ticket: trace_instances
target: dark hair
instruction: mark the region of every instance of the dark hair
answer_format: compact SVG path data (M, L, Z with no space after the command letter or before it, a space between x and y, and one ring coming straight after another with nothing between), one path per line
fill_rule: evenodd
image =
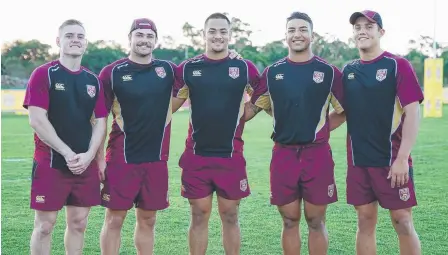
M223 19L227 21L228 25L232 24L231 23L228 17L225 15L221 13L214 13L210 15L209 15L205 21L204 24L205 27L207 23L210 19Z
M313 24L312 20L306 13L298 12L294 12L286 19L286 23L294 19L301 19L306 21L309 22L312 31L313 29Z
M59 30L59 32L62 31L63 28L70 25L78 25L82 27L84 30L84 25L78 20L74 19L70 19L65 21L60 25Z

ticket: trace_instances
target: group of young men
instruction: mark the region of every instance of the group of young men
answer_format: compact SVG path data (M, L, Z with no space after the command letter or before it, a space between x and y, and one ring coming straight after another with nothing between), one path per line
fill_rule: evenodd
M69 20L60 25L57 43L60 48L60 58L37 68L30 77L24 104L29 111L30 124L35 131L35 148L31 194L31 208L35 210L34 230L31 239L31 254L50 254L51 234L59 211L66 205L67 226L64 239L66 254L82 254L84 235L90 208L101 204L107 208L100 240L101 254L119 254L121 229L128 210L136 206L135 244L138 254L153 254L156 212L169 207L167 162L169 155L171 117L189 98L191 115L185 150L179 161L182 172L181 195L189 200L191 207L191 222L189 230L189 250L191 255L206 254L208 239L208 223L212 207L213 192L217 192L218 208L222 223L223 246L226 254L240 254L240 231L238 221L239 201L250 194L242 136L245 123L264 110L273 117L274 124L272 138L274 142L270 170L271 204L277 206L283 220L281 240L283 254L299 254L301 245L299 230L302 202L309 231L309 254L327 254L328 242L325 220L327 205L337 201L337 190L334 178L334 164L329 143L330 132L347 121L347 202L355 206L358 216L356 246L357 254L377 254L375 233L378 203L390 211L393 225L398 235L401 254L421 254L420 243L412 222L411 208L417 204L412 179L411 149L416 139L419 123L419 104L424 98L412 67L408 61L381 49L380 40L385 32L380 15L372 11L354 12L350 19L360 58L347 64L342 71L312 53L311 46L313 39L313 22L306 13L294 12L286 20L285 40L289 50L288 56L269 66L260 74L254 64L227 48L231 37L231 23L225 15L216 12L206 19L204 26L205 53L185 61L178 66L168 61L153 58L152 53L158 41L158 30L150 19L134 19L129 34L130 55L105 67L98 76L81 66L81 59L87 45L83 24L76 20ZM106 125L110 111L114 117L105 153ZM244 92L250 93L250 101L245 103ZM335 108L330 114L329 103ZM100 182L105 183L100 193Z

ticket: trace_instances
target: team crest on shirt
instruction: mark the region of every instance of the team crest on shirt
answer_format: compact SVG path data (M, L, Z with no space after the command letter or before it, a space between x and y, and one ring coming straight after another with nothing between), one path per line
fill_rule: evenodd
M322 83L324 79L324 74L323 72L315 71L314 70L313 76L313 80L317 83Z
M334 184L332 184L328 186L328 195L329 197L333 197L334 193Z
M229 76L234 79L238 78L239 76L239 68L237 67L229 67Z
M381 82L382 81L386 78L387 74L387 69L379 69L378 71L377 69L376 78L377 80Z
M88 95L92 98L95 97L96 93L96 87L92 85L86 85Z
M160 78L162 78L166 77L166 72L164 68L165 67L156 67L155 70L157 74Z
M244 179L240 181L240 190L244 192L247 190L247 179Z
M405 188L403 188L399 189L399 195L401 200L404 201L408 201L410 197L410 195L409 188L407 187Z

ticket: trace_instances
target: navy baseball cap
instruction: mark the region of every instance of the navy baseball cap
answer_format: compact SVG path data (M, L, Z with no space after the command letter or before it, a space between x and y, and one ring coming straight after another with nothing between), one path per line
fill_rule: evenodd
M133 22L129 33L131 33L135 30L140 29L150 29L154 31L157 37L157 29L155 24L152 20L145 18L141 18L139 19L135 19Z
M361 12L355 12L351 15L349 20L352 25L354 25L356 21L359 17L363 17L367 18L370 22L375 23L381 28L383 28L382 18L381 18L380 14L374 11L369 10L365 10Z

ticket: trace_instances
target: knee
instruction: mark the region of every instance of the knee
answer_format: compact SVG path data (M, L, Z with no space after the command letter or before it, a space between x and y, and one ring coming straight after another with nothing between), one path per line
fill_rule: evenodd
M88 221L87 217L82 217L84 218L77 218L69 220L67 226L69 229L82 233L84 233L86 229L87 225L87 221Z
M325 228L324 217L316 216L312 217L306 216L308 217L305 217L308 227L309 230L312 231L318 232L323 230Z
M377 221L377 216L376 212L365 212L359 213L358 211L358 229L360 232L367 233L371 233L375 232L376 225Z
M394 227L398 235L410 235L414 230L411 214L410 212L403 210L399 210L391 212L391 216Z
M203 208L193 208L192 211L192 225L195 226L206 225L208 222L209 217L211 212L211 210Z
M36 221L35 224L35 231L37 231L40 235L45 236L50 235L54 229L55 221Z
M283 221L283 228L286 229L292 229L297 228L299 227L300 217L292 217L284 216L282 217Z
M105 219L105 225L110 229L120 229L122 228L125 217L125 216L120 215L111 213L107 213Z
M224 211L220 211L220 213L221 219L223 224L230 225L237 225L238 223L238 214L236 210L228 210Z
M137 217L137 223L139 227L150 228L150 229L154 229L156 221L156 215L154 214L152 215L146 215Z

